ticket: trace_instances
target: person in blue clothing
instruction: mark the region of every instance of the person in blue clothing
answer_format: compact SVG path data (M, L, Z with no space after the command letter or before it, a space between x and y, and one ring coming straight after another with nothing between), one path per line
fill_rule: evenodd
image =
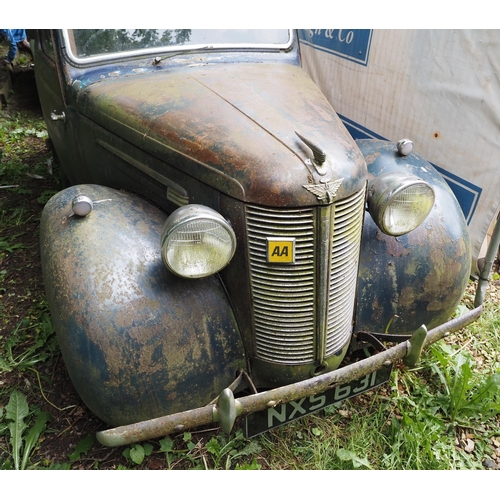
M26 30L22 29L0 29L0 39L6 39L9 45L9 51L6 59L4 59L1 63L10 65L12 64L17 53L18 49L27 52L32 56L31 50L26 34Z

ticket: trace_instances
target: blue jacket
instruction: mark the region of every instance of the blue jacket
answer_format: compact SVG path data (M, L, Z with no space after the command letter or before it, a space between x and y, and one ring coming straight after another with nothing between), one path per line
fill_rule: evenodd
M17 43L21 42L27 38L25 29L0 29L0 38L5 37L9 44L9 51L6 60L11 64L17 53Z

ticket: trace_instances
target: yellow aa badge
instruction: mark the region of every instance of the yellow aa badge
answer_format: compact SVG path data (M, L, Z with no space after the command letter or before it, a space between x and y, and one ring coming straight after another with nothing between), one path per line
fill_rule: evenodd
M267 240L267 263L287 264L291 264L295 263L295 238L290 238L268 237Z

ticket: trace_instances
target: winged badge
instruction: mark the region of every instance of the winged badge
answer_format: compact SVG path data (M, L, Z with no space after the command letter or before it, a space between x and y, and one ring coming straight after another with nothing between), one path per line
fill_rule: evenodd
M303 185L304 189L305 188L316 196L320 202L327 203L331 203L335 198L336 193L343 181L343 178L335 181L331 181L323 182L320 184L313 184Z

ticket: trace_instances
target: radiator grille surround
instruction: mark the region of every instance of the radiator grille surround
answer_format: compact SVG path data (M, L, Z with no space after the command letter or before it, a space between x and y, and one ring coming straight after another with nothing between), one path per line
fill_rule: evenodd
M250 205L246 209L246 218L252 294L252 312L256 358L271 363L287 365L317 364L341 350L351 338L364 207L365 191L361 190L353 195L328 206L284 209L262 207ZM276 264L267 262L267 237L295 239L295 260L293 264ZM321 258L320 241L325 241L328 249L327 258Z

